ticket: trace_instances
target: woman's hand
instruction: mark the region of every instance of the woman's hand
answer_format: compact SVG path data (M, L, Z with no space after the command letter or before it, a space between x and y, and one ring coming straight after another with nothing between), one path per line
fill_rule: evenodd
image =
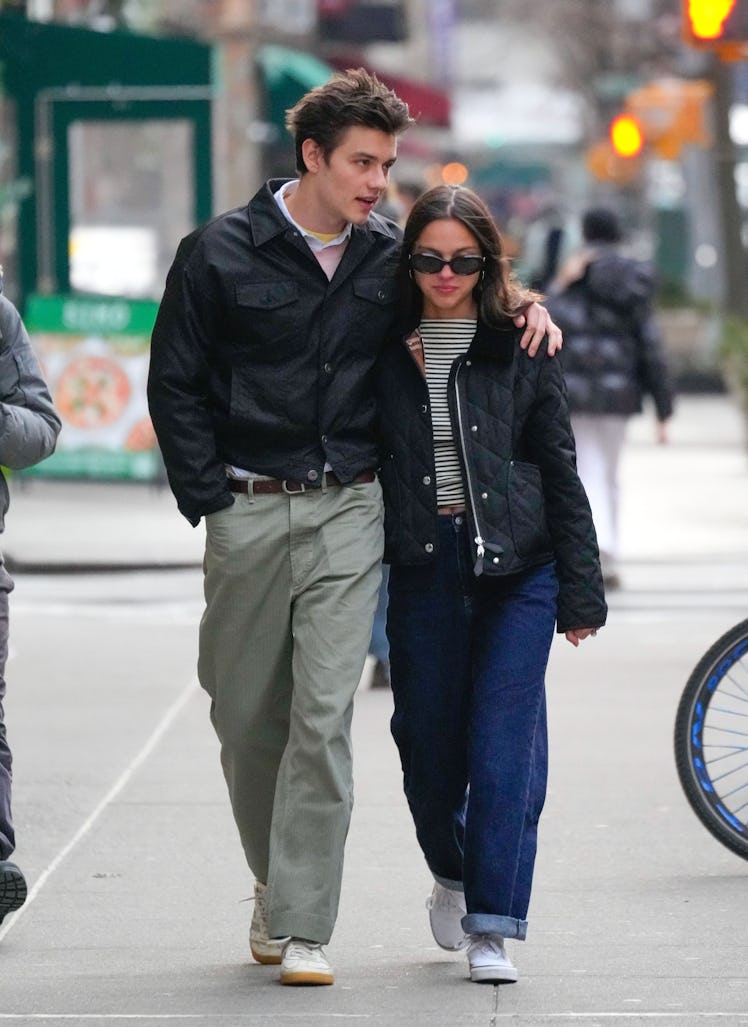
M525 311L514 318L514 324L518 327L526 327L519 343L522 349L527 349L529 356L534 357L537 352L543 338L547 335L548 339L547 355L552 356L562 348L563 341L561 331L552 320L546 308L534 301Z
M598 628L580 628L568 630L565 634L566 640L576 647L577 647L581 641L589 637L594 637L597 633Z

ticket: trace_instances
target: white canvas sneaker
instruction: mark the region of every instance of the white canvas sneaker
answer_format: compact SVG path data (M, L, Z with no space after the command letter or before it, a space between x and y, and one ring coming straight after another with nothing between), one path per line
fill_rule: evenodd
M518 973L516 968L508 957L504 948L504 939L497 935L474 935L469 939L468 958L471 981L480 983L484 982L497 984L504 983L515 983L518 978Z
M445 950L456 951L463 949L470 943L462 928L461 920L466 914L466 908L464 892L446 888L436 881L431 895L426 902L426 907L429 911L430 926L436 943Z
M297 938L291 938L286 944L283 950L281 968L280 983L284 985L332 985L334 981L333 971L321 944Z
M250 930L250 949L253 957L258 963L277 965L281 963L283 947L288 940L287 938L277 939L269 939L268 918L266 899L266 884L256 881L254 887L254 907Z

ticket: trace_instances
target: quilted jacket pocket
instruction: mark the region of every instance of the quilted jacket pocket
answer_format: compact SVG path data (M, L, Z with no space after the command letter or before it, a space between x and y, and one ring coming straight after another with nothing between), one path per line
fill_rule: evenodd
M536 465L518 461L510 461L508 473L508 504L513 541L518 556L523 557L552 550L552 544L547 525L542 481L539 469Z

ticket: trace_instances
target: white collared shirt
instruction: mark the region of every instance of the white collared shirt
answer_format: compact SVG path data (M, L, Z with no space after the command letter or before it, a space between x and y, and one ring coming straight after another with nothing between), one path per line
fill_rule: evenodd
M274 198L285 218L298 229L313 251L320 251L329 247L338 246L350 238L352 226L349 221L341 233L333 239L324 241L296 222L290 213L285 201L285 194L300 184L298 179L284 183L274 195Z

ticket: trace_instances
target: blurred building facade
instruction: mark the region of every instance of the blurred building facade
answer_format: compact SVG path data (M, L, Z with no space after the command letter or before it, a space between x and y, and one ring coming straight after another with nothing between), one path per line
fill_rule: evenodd
M408 101L419 125L403 138L395 178L431 182L446 162L460 161L467 167L468 181L486 196L508 235L526 278L534 276L548 231L562 228L571 247L580 210L592 203L612 203L632 228L632 244L659 263L666 281L701 300L716 300L721 288L719 220L714 197L714 153L688 142L678 154L649 153L644 161L594 161L591 155L605 145L608 124L633 92L654 81L698 78L704 72L704 57L683 47L677 6L670 0L555 0L551 5L538 0L331 0L7 0L0 6L34 21L112 35L129 33L134 45L143 37L199 42L210 50L210 191L212 212L242 203L269 174L293 174L293 152L283 125L284 110L336 69L363 64L379 74ZM31 176L18 166L18 157L6 140L18 135L18 108L6 101L0 108L3 141L0 156L0 253L12 235L7 226L38 191L38 165ZM75 152L67 168L85 183L59 180L57 190L68 190L73 209L83 203L91 132L74 129L68 141ZM176 139L165 146L164 162L177 157L187 144ZM123 76L120 67L109 68L112 84ZM183 227L184 219L175 218L170 231ZM42 272L34 287L48 288ZM748 180L739 167L738 184ZM102 172L91 167L89 180Z

